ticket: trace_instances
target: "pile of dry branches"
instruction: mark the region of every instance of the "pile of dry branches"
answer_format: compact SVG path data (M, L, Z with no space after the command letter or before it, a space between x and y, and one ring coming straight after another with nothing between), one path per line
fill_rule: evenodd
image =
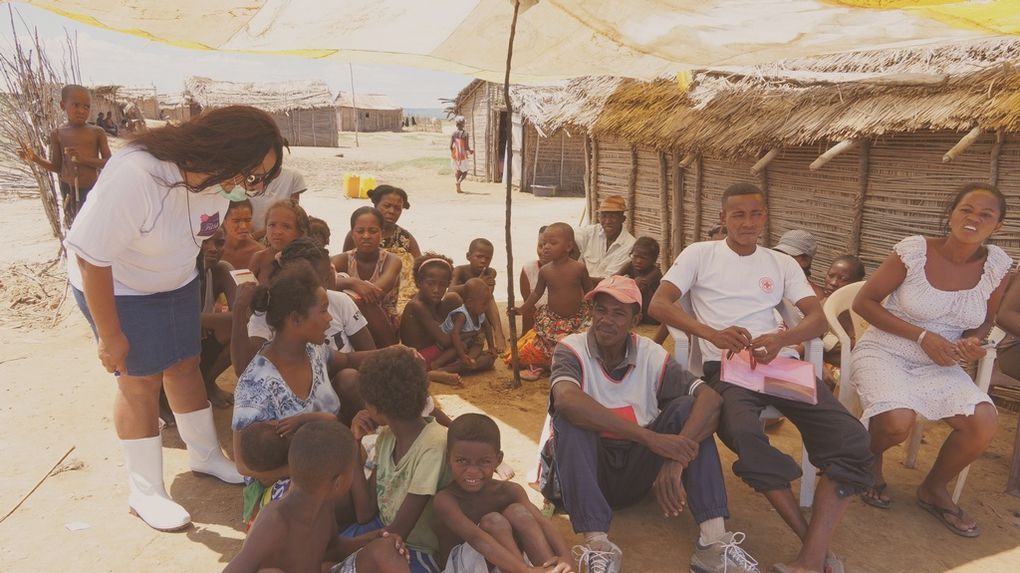
M29 181L34 180L53 235L62 241L66 230L66 221L60 220L61 204L53 174L34 164L27 165L18 158L19 149L29 148L42 158L46 156L51 133L64 123L64 114L60 107L60 92L63 85L70 83L81 83L75 41L68 35L64 63L58 71L48 56L37 31L29 31L23 20L20 25L25 31L19 35L14 9L8 8L12 34L13 50L0 52L0 74L4 82L0 96L0 164L4 164L5 179L10 178L10 172L23 174Z

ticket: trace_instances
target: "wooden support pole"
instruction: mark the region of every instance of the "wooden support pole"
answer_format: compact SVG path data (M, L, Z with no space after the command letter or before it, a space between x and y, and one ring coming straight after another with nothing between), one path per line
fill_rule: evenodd
M758 175L761 171L765 170L769 163L770 163L779 155L779 148L770 150L753 165L750 170L751 175Z
M951 149L944 154L942 160L944 164L952 161L965 151L969 147L980 137L983 132L982 127L976 126L960 139L958 143L954 145Z
M668 155L664 152L660 151L658 155L659 163L659 178L660 188L659 192L660 206L660 268L664 273L667 269L670 261L669 254L669 242L671 235L670 228L671 220L669 212L670 200L669 172L668 165Z
M591 165L591 174L590 172L591 181L590 185L591 191L591 207L592 217L591 222L594 223L597 219L599 200L599 185L598 181L599 161L599 144L597 139L592 136L591 141L592 154Z
M672 162L673 174L673 186L672 233L672 239L669 246L670 260L674 260L679 254L683 247L684 235L684 206L685 182L684 171L680 166L679 157L674 157Z
M870 170L870 143L862 140L859 147L858 190L854 197L852 209L853 214L849 247L849 252L856 256L860 256L861 248L864 208L869 184Z
M693 162L696 173L694 194L694 227L693 238L694 242L700 241L702 236L701 225L702 227L702 220L703 186L704 182L703 169L703 159L699 154Z
M635 231L635 211L637 178L638 166L638 151L637 146L631 145L630 149L631 153L631 161L628 182L627 215L627 229L633 235Z
M583 144L584 150L584 172L583 181L586 204L586 214L589 224L594 222L594 215L592 209L592 201L591 168L592 164L591 151L591 138L585 133Z
M997 131L996 136L996 140L991 150L990 165L990 173L989 180L992 185L998 185L999 181L999 167L1001 152L1004 140L1004 136L1002 131Z
M840 154L849 150L857 146L857 141L848 139L837 144L822 154L814 161L810 164L809 168L811 171L815 171L821 168L831 160Z

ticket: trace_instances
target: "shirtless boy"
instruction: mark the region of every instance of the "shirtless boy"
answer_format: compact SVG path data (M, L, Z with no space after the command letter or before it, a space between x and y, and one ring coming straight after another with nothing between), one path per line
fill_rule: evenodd
M472 278L478 278L484 281L489 289L490 293L494 292L497 272L490 266L494 253L494 246L487 238L475 238L469 245L469 249L465 256L469 264L457 266L454 270L452 281L452 290L463 296L461 289L464 284ZM501 354L507 345L500 318L500 313L493 297L485 311L487 319L493 330L497 354Z
M385 573L404 573L408 571L406 551L399 536L381 531L373 534L375 539L369 543L338 537L334 511L334 500L347 494L353 481L358 457L355 440L349 429L335 421L314 421L304 425L293 436L288 455L291 480L290 489L285 497L265 507L259 514L238 554L226 567L225 573L277 570L292 573L320 573L326 565L339 573L354 573L358 570Z
M487 562L505 573L532 572L571 573L574 569L569 547L554 525L530 502L523 488L512 482L494 480L493 475L502 458L499 429L493 420L485 415L469 413L456 417L447 435L448 458L453 481L434 497L440 554L446 560L445 573L488 573Z
M69 84L61 89L61 106L67 117L67 123L52 132L49 144L49 160L38 156L33 149L23 144L18 154L23 160L34 163L45 169L59 174L59 185L65 209L65 219L69 225L85 201L87 195L98 179L99 170L103 168L111 155L106 134L102 128L85 124L90 116L91 98L89 91L84 86Z
M544 359L544 363L533 366L548 367L554 347L560 339L570 334L586 329L591 322L587 304L583 300L584 295L593 288L585 263L573 259L570 255L576 246L572 227L559 221L548 226L542 236L542 246L545 258L551 261L540 269L534 290L522 306L513 309L519 315L535 309L535 334L534 345ZM536 304L548 288L547 305L536 308ZM533 371L521 373L523 378L533 380L537 378Z

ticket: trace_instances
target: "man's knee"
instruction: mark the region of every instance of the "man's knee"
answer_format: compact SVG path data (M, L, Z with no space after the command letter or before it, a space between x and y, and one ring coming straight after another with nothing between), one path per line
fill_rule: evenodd
M497 512L492 512L483 516L479 522L479 528L492 535L510 532L512 530L511 525L507 518L503 515Z
M378 538L367 545L357 554L356 563L357 571L370 571L382 573L404 573L409 571L407 560L399 553L392 538Z
M522 503L513 503L504 510L502 514L515 530L535 523L535 520L531 512Z

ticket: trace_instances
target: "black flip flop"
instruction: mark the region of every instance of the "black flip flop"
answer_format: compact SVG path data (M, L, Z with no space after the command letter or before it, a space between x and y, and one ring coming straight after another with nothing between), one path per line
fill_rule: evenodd
M963 515L963 509L958 507L956 510L945 509L924 501L918 498L917 503L920 507L930 513L951 531L956 534L963 537L972 538L979 536L981 532L979 527L976 524L972 527L968 529L962 529L954 525L945 519L947 515L962 519Z
M886 491L888 484L886 483L881 483L869 489L869 491L860 495L861 500L868 505L881 509L889 509L892 503L891 500L884 500L879 497ZM868 495L868 493L872 493L874 495Z

